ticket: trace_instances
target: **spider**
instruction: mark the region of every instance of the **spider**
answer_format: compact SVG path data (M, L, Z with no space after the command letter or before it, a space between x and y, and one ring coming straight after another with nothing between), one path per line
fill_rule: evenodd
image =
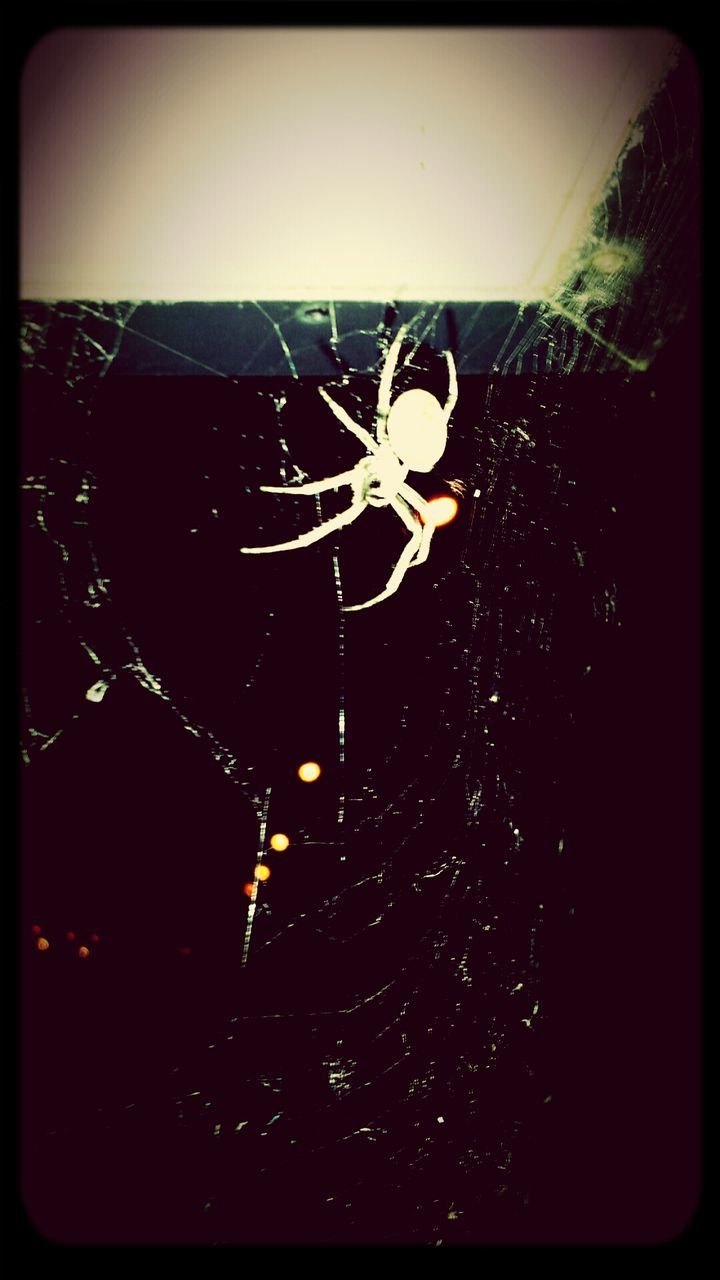
M403 391L391 405L392 384L403 340L409 326L401 327L387 354L380 378L374 422L375 436L353 421L347 412L321 387L319 393L342 424L365 444L368 453L350 470L318 481L290 486L261 486L263 492L314 494L348 485L352 488L352 504L329 520L289 541L266 546L240 548L244 554L262 554L308 546L358 518L367 506L390 506L411 534L383 590L377 595L359 604L344 606L344 611L354 611L370 607L396 592L409 568L423 563L428 557L434 527L430 512L430 504L405 481L408 471L429 472L438 462L446 447L448 423L458 396L456 369L452 355L446 351L449 384L447 399L443 408L433 394L419 388Z

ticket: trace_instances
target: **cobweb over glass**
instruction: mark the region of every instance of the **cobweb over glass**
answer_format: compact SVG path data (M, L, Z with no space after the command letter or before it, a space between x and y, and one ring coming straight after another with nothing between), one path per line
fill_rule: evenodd
M639 130L599 211L593 236L555 299L537 306L420 303L188 304L23 304L24 760L27 767L26 909L48 935L53 977L31 971L59 1037L97 1020L93 1079L65 1071L31 1122L46 1159L33 1173L40 1199L67 1160L100 1151L94 1186L56 1210L55 1235L158 1240L446 1243L512 1237L528 1194L527 1141L553 1094L544 1052L548 929L559 947L570 908L563 866L572 845L575 724L596 664L607 664L622 613L616 576L627 528L626 484L614 462L643 395L634 380L681 317L693 195L690 117L679 110L672 81ZM371 430L381 363L400 324L410 326L394 392L421 385L444 401L449 349L460 380L446 451L433 474L408 477L423 495L455 494L458 519L435 534L430 556L385 603L354 616L340 608L382 587L407 537L395 515L378 509L311 547L265 557L241 557L240 546L291 538L341 510L347 490L312 498L259 490L348 470L363 454L317 394L322 385L359 425ZM82 974L66 965L73 996L54 1014L67 933L98 936ZM132 1163L138 1178L118 1209L116 1172ZM250 900L243 892L259 860L272 870ZM318 760L323 774L310 786L296 777L303 760ZM267 849L274 831L290 837L285 852Z

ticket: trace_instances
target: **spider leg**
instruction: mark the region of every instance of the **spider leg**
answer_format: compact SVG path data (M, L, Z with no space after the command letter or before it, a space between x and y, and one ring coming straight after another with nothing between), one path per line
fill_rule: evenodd
M399 587L408 569L412 565L421 549L425 527L418 524L409 510L401 499L395 497L389 504L410 531L412 535L402 552L384 590L374 597L360 604L351 606L345 606L344 611L357 611L371 606L395 593ZM426 558L427 550L422 558Z
M430 505L424 498L404 481L398 490L397 501L403 505L409 507L410 512L415 511L420 515L422 523L422 533L416 553L409 567L414 567L422 563L428 558L432 537L435 530L435 526L429 517Z
M455 406L458 396L457 374L454 360L452 355L448 350L445 354L448 367L448 377L449 381L448 394L444 408L444 419L447 424Z
M416 549L407 567L414 567L427 559L430 548L430 543L434 529L429 523L422 523L418 525L413 508L418 504L410 503L399 493L391 504L396 513L402 518L407 528L411 531Z
M386 422L390 409L392 383L402 343L409 326L404 324L399 330L387 355L381 376L378 391L376 426L377 435L381 443L387 441Z
M398 495L398 502L403 505L410 497L409 506L420 514L422 522L422 532L417 551L409 567L414 567L422 563L428 558L432 537L436 527L427 516L429 505L424 498L410 486L405 484L401 487L407 491L407 495L401 492ZM413 531L415 531L415 526L413 521Z
M331 489L336 489L345 484L352 484L355 474L355 468L343 473L319 481L298 485L276 486L259 486L263 492L283 493L291 493L316 494Z
M332 532L354 521L366 507L367 503L363 500L355 503L331 519L291 540L278 544L256 547L241 547L240 551L245 554L260 554L293 549L309 545L323 538Z
M410 508L418 512L422 519L429 521L424 527L431 527L431 523L428 518L430 510L430 505L425 498L410 485L403 480L398 489L398 495L407 502Z
M361 426L355 423L343 407L336 403L323 388L318 388L319 393L342 424L362 441L371 452L377 452L378 445L373 436Z

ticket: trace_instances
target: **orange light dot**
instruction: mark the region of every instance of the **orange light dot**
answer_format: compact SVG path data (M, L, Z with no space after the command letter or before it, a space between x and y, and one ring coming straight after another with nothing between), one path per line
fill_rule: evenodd
M45 951L49 949L50 945L49 941L44 937L40 936L42 937L38 937L36 945L38 950Z
M447 493L431 498L428 502L428 509L424 516L424 523L429 524L436 528L450 523L456 516L459 508L456 499Z
M42 931L41 926L36 924L32 925L32 933L37 936L41 935Z
M243 887L243 891L248 897L252 897L254 891L254 887L253 883L247 882Z
M285 834L279 832L272 835L269 842L272 849L278 852L284 851L289 847L290 843L289 837Z
M298 769L298 775L301 780L308 783L315 781L320 777L321 769L318 763L313 761L308 761L301 764Z
M78 956L81 958L86 958L90 955L90 951L88 947L84 946L80 946L78 949Z
M257 864L254 871L255 878L260 881L266 881L271 876L271 870L266 864Z

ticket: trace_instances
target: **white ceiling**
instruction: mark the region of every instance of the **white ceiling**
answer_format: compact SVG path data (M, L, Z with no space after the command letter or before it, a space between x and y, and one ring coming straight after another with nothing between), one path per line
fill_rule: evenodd
M21 113L21 297L115 300L375 299L532 300L548 295L563 271L637 116L669 66L676 43L669 33L656 29L456 28L233 28L223 29L62 29L45 37L34 49L24 70Z

